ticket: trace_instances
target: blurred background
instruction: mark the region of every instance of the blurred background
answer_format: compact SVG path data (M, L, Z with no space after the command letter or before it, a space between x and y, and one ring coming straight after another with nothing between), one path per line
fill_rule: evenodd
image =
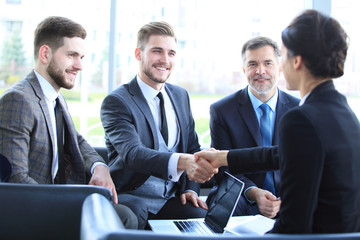
M100 107L103 99L111 91L120 85L129 82L138 72L138 63L134 57L138 30L145 24L151 21L166 21L174 27L178 41L176 66L168 82L177 84L187 89L190 95L192 110L198 135L202 147L210 146L209 121L209 107L211 103L246 86L247 82L242 72L241 48L245 41L256 36L265 36L271 38L281 45L280 36L281 32L295 16L305 9L314 8L333 16L340 22L350 37L350 43L344 76L334 81L337 89L347 96L350 105L358 117L360 117L360 32L357 25L360 21L358 11L360 2L351 0L209 0L133 0L129 1L111 0L0 0L0 93L17 81L23 79L33 67L33 34L36 27L45 17L57 15L67 17L83 25L87 29L86 50L82 72L78 75L75 87L70 91L62 90L78 131L94 146L104 146L104 133L100 119ZM279 82L279 88L286 91L283 76ZM298 91L289 93L298 96Z

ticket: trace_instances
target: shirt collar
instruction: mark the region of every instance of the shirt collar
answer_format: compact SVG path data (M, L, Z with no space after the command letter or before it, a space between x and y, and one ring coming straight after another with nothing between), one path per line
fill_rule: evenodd
M159 91L158 91L148 85L141 79L139 75L137 75L137 82L143 94L147 101L149 101L154 100L159 92ZM165 88L163 87L160 91L161 92L165 95Z
M50 83L43 77L37 72L34 69L34 72L39 82L41 88L44 94L48 101L49 101L53 102L58 96L59 95Z
M299 106L302 106L305 102L309 95L310 95L311 91L308 93L302 98L301 99L299 103Z
M254 109L256 112L256 110L259 106L263 104L262 100L261 102L252 92L251 93L250 86L248 86L248 94ZM267 106L268 104L274 113L275 112L278 96L278 89L277 89L273 97L272 97L266 102Z

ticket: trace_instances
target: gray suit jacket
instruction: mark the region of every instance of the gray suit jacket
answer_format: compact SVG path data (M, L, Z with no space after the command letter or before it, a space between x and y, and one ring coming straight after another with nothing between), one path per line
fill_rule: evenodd
M101 112L101 118L105 131L106 144L109 151L109 157L110 161L109 166L114 182L119 193L135 189L143 184L150 175L164 179L168 179L168 162L172 153L166 152L159 152L159 140L157 136L156 127L150 108L137 83L135 77L130 83L122 85L107 96L102 103ZM180 136L179 151L183 153L193 153L200 150L197 135L194 129L194 122L191 111L189 97L186 91L180 87L166 83L165 88L173 104L180 127ZM184 173L179 182L180 186L179 191L182 192L189 189L199 192L199 184L188 180Z
M52 165L54 158L53 154L54 148L54 134L49 111L46 103L45 96L35 75L32 71L25 79L16 83L1 96L0 101L0 153L8 158L12 167L12 174L9 180L10 182L25 183L35 183L46 184L53 183L52 176ZM66 179L67 183L86 183L86 173L90 174L91 165L95 162L102 162L104 161L76 130L68 110L65 100L60 93L60 103L63 109L64 117L68 132L67 136L65 160L66 162Z

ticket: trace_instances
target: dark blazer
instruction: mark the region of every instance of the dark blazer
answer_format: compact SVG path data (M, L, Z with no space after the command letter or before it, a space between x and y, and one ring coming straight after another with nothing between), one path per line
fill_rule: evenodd
M8 182L27 183L35 183L46 184L53 183L52 176L52 164L54 160L54 135L49 110L46 103L45 96L41 88L35 73L31 72L25 79L16 83L1 96L0 101L0 153L7 157L12 167L12 174ZM90 176L90 171L91 167L94 162L105 162L76 130L64 99L60 93L59 95L61 104L68 131L67 138L66 153L64 157L66 162L66 179L67 183L86 183L86 173Z
M336 91L332 81L328 81L315 87L302 106L292 109L283 116L279 129L279 145L276 147L241 150L231 150L228 155L229 169L237 173L249 171L263 167L263 169L280 168L282 182L280 192L282 202L278 219L275 224L272 232L279 233L325 233L360 232L360 125L358 119L348 105L345 97Z
M135 77L132 81L119 87L107 96L102 103L101 112L101 118L105 131L105 138L110 160L109 166L113 180L119 193L135 189L143 184L151 175L157 177L167 180L169 178L168 173L168 162L172 153L166 152L159 152L159 140L157 136L156 128L152 114L147 102L139 87ZM165 88L174 108L180 127L180 135L179 152L184 153L193 153L200 150L197 135L194 129L194 122L191 111L189 97L185 89L177 86L166 83ZM188 181L185 171L178 183L180 193L190 189L199 192L200 185L192 181Z
M248 86L218 101L210 106L210 117L211 143L212 147L223 150L247 148L261 146L263 145L258 121L248 94ZM299 99L279 90L278 93L273 139L273 145L278 145L278 134L279 122L285 112L299 104ZM244 190L253 186L263 188L266 172L256 173L239 174L235 176L243 181L245 184ZM279 195L280 181L280 172L275 170L274 175L276 195ZM221 171L215 176L216 184L223 178L223 170L228 168L221 168Z

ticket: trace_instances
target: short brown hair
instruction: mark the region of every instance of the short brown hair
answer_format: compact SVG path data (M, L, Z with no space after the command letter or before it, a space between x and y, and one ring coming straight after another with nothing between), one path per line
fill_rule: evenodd
M64 37L72 38L73 37L79 37L85 39L87 34L85 29L79 24L67 18L63 17L52 16L45 19L38 25L35 31L34 36L35 34L34 43L34 53L35 59L37 59L39 50L41 46L46 45L50 46L50 48L54 51L56 50L64 44Z
M144 50L146 44L151 35L164 35L169 36L175 38L175 42L176 40L175 33L171 25L165 22L150 22L142 27L139 31L138 34L137 47L141 49L142 50Z

